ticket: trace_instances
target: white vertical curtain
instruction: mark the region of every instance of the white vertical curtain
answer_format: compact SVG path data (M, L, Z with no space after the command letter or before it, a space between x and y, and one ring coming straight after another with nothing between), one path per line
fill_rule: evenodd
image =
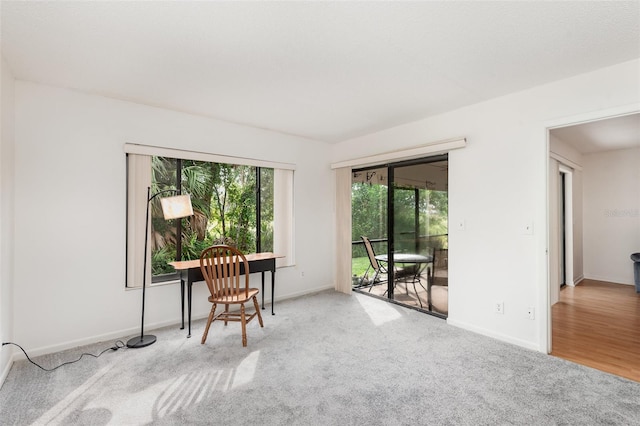
M151 183L151 157L147 155L127 154L127 236L126 259L126 287L142 287L142 269L144 254L145 226L147 202L147 190ZM147 255L146 282L151 284L151 254L149 249Z
M274 224L273 249L275 254L285 256L276 260L277 267L291 266L295 264L294 227L294 211L293 196L294 174L294 170L274 169Z
M352 229L351 198L351 167L342 167L335 170L336 194L336 248L335 259L336 265L335 274L335 290L347 294L351 294L352 285L351 280L352 241L351 240Z

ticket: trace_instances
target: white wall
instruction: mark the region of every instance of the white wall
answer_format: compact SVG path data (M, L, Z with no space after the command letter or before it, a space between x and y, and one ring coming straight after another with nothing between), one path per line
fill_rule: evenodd
M140 290L124 290L125 192L125 160L122 144L129 142L194 150L296 163L296 267L278 270L276 299L333 286L334 186L330 163L461 136L467 137L468 147L450 152L450 224L465 219L466 230L450 229L449 323L531 348L546 350L547 317L543 314L547 303L547 123L581 114L640 103L639 61L633 61L510 95L331 146L299 138L160 109L23 82L15 82L15 242L13 338L33 354L55 351L79 344L135 334L139 326ZM149 288L146 315L147 328L179 322L179 288L175 284ZM208 310L203 285L195 290L194 317L203 317ZM494 301L504 300L505 315L492 313ZM537 307L536 321L526 319L526 307ZM524 225L534 223L534 235L523 234Z
M84 343L119 338L134 334L139 330L141 294L140 290L125 290L125 155L122 147L127 142L283 162L295 163L295 238L297 266L279 269L276 275L276 313L287 314L278 308L277 300L333 286L332 256L333 242L333 189L327 146L323 143L201 117L25 82L17 81L15 91L15 262L14 309L15 339L32 354L50 352ZM145 329L178 323L180 314L180 285L163 285L147 289ZM205 285L194 286L194 319L205 316L209 309ZM251 276L255 286L260 284L258 276Z
M0 191L0 341L4 342L13 340L13 311L12 307L13 259L13 193L14 171L13 160L14 138L14 79L10 69L4 58L0 54L1 62L0 75L1 79L0 86ZM0 348L0 384L3 382L10 368L13 349L10 345Z
M337 144L332 148L332 163L462 136L467 138L467 148L451 151L449 155L449 223L453 225L449 232L449 323L527 347L546 351L548 331L547 206L547 128L550 124L579 114L640 103L640 61L636 60L517 93ZM493 313L494 301L504 301L504 315ZM526 311L529 306L536 307L536 320L527 319ZM533 222L534 235L523 234L523 226ZM465 230L457 230L455 223L465 220Z
M640 252L640 148L636 148L584 155L584 243L585 277L593 279L633 285L633 264L629 258L632 253Z

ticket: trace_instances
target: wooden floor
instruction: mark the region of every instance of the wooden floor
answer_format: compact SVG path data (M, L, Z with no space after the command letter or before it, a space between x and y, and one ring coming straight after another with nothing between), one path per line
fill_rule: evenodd
M561 290L560 301L552 307L552 355L640 382L640 294L635 293L635 287L592 280L583 280L577 287L567 286Z

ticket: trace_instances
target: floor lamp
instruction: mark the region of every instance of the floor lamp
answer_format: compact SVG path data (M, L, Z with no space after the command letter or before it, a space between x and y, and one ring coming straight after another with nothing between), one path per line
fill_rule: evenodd
M132 348L140 348L148 346L156 342L156 336L152 335L144 335L144 321L147 262L149 215L150 204L152 200L162 194L171 192L178 193L178 190L167 190L161 191L150 197L151 187L147 188L147 198L145 228L144 261L142 292L142 315L140 336L132 338L127 341L127 347ZM193 215L193 210L190 197L187 193L187 195L177 195L160 199L165 220L182 218Z

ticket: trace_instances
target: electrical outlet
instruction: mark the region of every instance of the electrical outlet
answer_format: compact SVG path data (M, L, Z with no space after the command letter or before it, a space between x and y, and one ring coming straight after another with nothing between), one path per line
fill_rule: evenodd
M494 309L495 313L500 314L504 314L504 302L502 301L496 301L494 304Z
M535 308L533 307L528 307L527 310L527 315L530 320L534 320L535 318Z

